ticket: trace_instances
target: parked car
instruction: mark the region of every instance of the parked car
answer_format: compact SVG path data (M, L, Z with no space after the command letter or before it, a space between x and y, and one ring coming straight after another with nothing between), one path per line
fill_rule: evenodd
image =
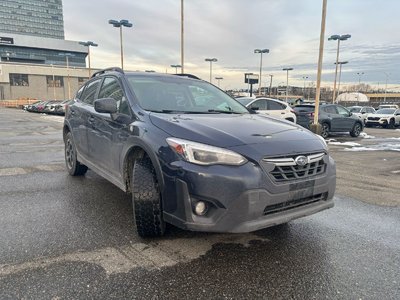
M365 125L365 120L368 115L369 114L373 114L377 111L372 107L366 106L352 106L347 109L352 113L360 118Z
M124 191L132 194L134 217L138 234L143 237L164 235L166 222L187 230L214 232L248 232L276 225L332 207L335 188L335 165L322 138L292 123L254 113L214 86L191 75L173 75L152 73L124 72L119 67L96 72L78 91L73 102L67 109L63 128L66 168L71 176L84 175L88 168L102 176Z
M377 126L381 126L385 128L393 128L400 125L400 109L390 108L385 108L377 111L375 115L370 115L367 117L365 125L368 127Z
M54 113L58 115L65 115L66 108L72 100L65 100L56 105Z
M43 110L44 113L50 114L54 114L57 106L58 105L62 102L59 100L49 100L46 104Z
M31 111L33 105L35 105L41 102L41 100L39 100L35 102L30 104L23 105L23 110L30 111Z
M363 130L363 123L358 117L354 115L348 110L342 106L334 104L325 104L319 106L319 115L318 120L322 127L321 137L327 138L331 132L349 132L352 137L357 137ZM314 117L315 107L314 105L306 105L304 104L293 107L297 115L297 123L302 126L309 129L310 125L313 121Z
M391 109L399 109L399 106L395 104L383 104L379 105L377 110L388 108Z
M296 123L296 114L288 104L282 101L276 99L268 98L259 98L241 97L235 99L246 107L256 111L261 114L269 115L275 117L280 118Z
M48 101L41 101L36 103L31 106L29 111L32 112L43 112L44 108Z

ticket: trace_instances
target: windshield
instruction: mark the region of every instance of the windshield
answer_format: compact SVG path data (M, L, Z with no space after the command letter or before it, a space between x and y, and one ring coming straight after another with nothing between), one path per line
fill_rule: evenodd
M392 109L386 108L385 109L381 109L377 111L376 110L376 114L394 114L394 113L396 109Z
M232 98L214 86L206 82L194 80L188 80L181 78L168 77L132 76L127 75L127 79L132 89L138 100L139 104L143 109L155 112L170 113L222 113L245 114L249 113L248 110Z
M360 112L361 108L362 107L350 107L348 108L350 112L355 113L356 113Z

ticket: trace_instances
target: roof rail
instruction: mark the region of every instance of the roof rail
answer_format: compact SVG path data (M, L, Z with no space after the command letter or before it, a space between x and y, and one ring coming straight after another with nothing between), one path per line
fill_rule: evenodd
M201 80L200 78L196 76L191 74L179 73L177 74L172 74L178 76L187 77L193 79Z
M117 67L110 67L112 68L107 68L96 72L90 77L93 78L102 74L103 74L107 72L118 72L124 74L124 72L121 68Z

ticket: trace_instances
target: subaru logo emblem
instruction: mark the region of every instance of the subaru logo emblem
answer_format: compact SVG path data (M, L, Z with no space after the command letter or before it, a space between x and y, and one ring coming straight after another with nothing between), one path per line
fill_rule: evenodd
M295 158L295 163L300 166L305 166L308 162L308 161L307 157L303 156L299 156Z

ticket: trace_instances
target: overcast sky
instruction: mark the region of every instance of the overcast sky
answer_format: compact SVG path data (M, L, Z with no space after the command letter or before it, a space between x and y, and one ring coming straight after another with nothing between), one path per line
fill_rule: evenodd
M286 81L286 74L281 68L288 67L295 68L290 73L290 84L304 86L303 76L308 76L307 85L316 80L322 5L322 0L185 0L185 72L194 74L204 79L209 79L209 64L203 60L208 57L216 57L219 61L213 64L213 77L222 76L221 87L226 89L247 87L243 82L244 72L259 72L260 54L253 54L255 48L269 48L271 53L263 55L263 82L269 83L269 74L273 74L273 86ZM180 63L180 0L63 0L65 36L68 40L86 41L90 40L99 44L98 48L92 48L92 66L98 68L120 66L119 30L108 24L109 19L127 19L133 23L133 28L123 28L125 70L154 70L158 72L174 72L170 65ZM384 87L386 79L385 71L388 76L388 84L393 87L400 86L400 2L396 0L328 0L323 71L323 85L333 84L337 42L326 40L332 34L352 34L351 38L340 45L340 60L350 62L342 68L342 83L348 84L358 83L359 77L357 73L365 72L360 78L363 83Z

